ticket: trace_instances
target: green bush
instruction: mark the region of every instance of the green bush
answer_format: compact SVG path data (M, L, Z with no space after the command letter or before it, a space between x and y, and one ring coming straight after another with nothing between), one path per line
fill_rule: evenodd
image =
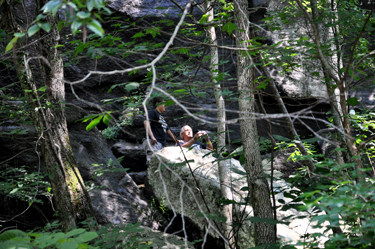
M120 131L120 128L117 124L113 126L110 126L105 129L101 132L103 136L107 139L115 140L118 136Z

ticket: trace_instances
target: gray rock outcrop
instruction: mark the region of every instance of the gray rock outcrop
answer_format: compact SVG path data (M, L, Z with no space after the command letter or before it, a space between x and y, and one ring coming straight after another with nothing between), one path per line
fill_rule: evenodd
M206 155L210 151L195 149L190 150L185 149L184 153L186 157L190 162L191 169L185 164L184 157L179 147L167 147L154 154L150 161L148 172L148 180L156 197L160 199L166 198L168 208L172 209L179 213L184 217L188 218L199 227L203 232L207 228L207 224L212 222L212 217L216 216L220 213L221 207L218 200L222 198L219 183L216 159L211 155ZM283 205L292 201L292 199L284 197L284 193L292 190L284 180L280 179L281 173L274 172L275 178L273 182L274 190L276 194L276 206L279 207L277 211L278 220L282 220L286 224L277 224L278 236L283 242L292 244L297 241L304 234L314 232L310 218L314 211L300 212L292 208L287 209L286 211L282 210ZM244 175L244 170L238 161L234 159L225 160L227 167L231 167L232 172L230 176L232 184L233 199L237 202L245 203L246 198L248 193L242 188L247 186L246 178ZM247 219L236 221L242 223L241 227L238 232L238 243L241 248L248 248L254 246L255 242L252 223ZM235 213L241 217L253 216L251 205L240 205L236 204ZM265 159L262 163L264 168L265 174L269 175L270 171L269 160ZM218 230L212 229L216 226L212 223L209 233L212 237L219 238ZM202 213L211 213L211 219L202 218ZM206 202L203 202L202 197L203 195ZM198 190L202 191L201 195ZM210 211L207 211L207 206ZM199 186L195 183L198 182Z

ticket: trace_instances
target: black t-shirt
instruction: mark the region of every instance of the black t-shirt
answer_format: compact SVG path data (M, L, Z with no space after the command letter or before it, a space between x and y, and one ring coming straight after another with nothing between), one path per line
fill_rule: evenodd
M151 128L151 130L156 140L162 144L164 146L166 146L167 132L168 127L166 122L163 117L156 109L148 111L148 115Z

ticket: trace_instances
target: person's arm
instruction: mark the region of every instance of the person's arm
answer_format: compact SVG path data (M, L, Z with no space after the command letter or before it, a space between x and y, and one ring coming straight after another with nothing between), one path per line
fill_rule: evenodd
M213 151L213 146L206 131L201 131L200 133L203 138L205 139L206 143L206 148L212 151Z
M211 150L212 152L213 150L213 146L208 136L206 139L206 143L207 149Z
M149 122L146 120L144 120L144 126L147 132L147 129L149 134L149 135L152 141L152 145L154 145L158 143L158 142L154 136L152 130L151 131L151 126Z
M175 145L179 144L178 143L178 141L173 134L169 128L167 131L168 136L175 142Z

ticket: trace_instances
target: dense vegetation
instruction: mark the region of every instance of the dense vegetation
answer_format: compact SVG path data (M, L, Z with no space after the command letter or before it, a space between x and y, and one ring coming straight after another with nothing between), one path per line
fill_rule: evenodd
M13 230L4 231L0 236L5 245L13 246L17 244L32 248L102 248L108 243L107 247L146 248L153 245L131 234L139 231L137 225L99 228L96 224L88 194L78 170L67 138L65 117L62 113L65 106L64 82L79 99L96 109L97 113L79 121L87 122L87 131L103 123L109 126L101 133L111 140L132 125L135 116L143 113L150 98L161 95L168 99L166 105L177 105L191 117L210 124L240 123L242 140L228 141L228 136L222 140L218 129L217 149L214 153L218 160L232 156L240 159L249 185L251 203L263 203L254 211L256 230L257 248L293 248L297 246L305 248L370 248L374 246L374 176L373 159L375 155L373 110L360 105L360 99L349 94L354 91L373 87L374 61L374 4L355 1L288 1L268 12L261 22L255 23L251 19L253 11L259 11L265 6L271 9L273 2L248 11L248 2L243 0L227 1L206 1L201 5L196 5L204 14L199 17L188 12L193 0L187 5L177 5L182 15L181 20L162 18L150 23L147 17L138 21L116 17L102 0L74 1L51 0L40 4L32 23L19 21L7 13L14 13L15 2L1 2L2 27L1 37L3 44L1 63L12 71L14 82L1 87L1 121L3 125L33 123L40 141L47 170L46 175L28 170L28 166L13 167L4 160L0 166L0 194L5 198L24 201L30 205L41 200L40 195L53 196L60 222L29 233ZM286 223L273 216L273 209L269 203L273 191L257 188L256 183L265 180L259 154L273 153L287 148L295 148L289 159L300 162L301 167L289 181L294 190L284 195L294 199L282 209L294 208L311 211L311 219L320 232L302 235L296 245L279 244L274 236L276 223ZM297 71L305 75L304 79L314 81L325 87L326 96L321 96L317 102L328 101L331 108L319 122L323 123L329 134L325 135L311 129L311 137L302 137L294 126L296 121L305 124L311 117L307 113L314 108L315 103L300 112L289 113L275 83L275 76L270 70L277 70L278 75L288 77ZM101 100L101 105L80 99L73 88L91 76L117 75L126 74L135 80L113 84L106 90L110 93L118 88L126 89L127 96ZM128 63L125 69L113 71L90 71L85 78L68 81L62 74L62 57L66 62L64 66L79 66L86 61L100 61L106 58ZM262 96L271 96L281 109L277 114L255 114L255 100L263 106ZM186 106L185 98L202 99L215 96L217 107L211 114L208 110ZM229 61L215 53L215 48L232 52L237 64L237 76L225 71ZM224 99L226 103L237 102L240 113L227 120L219 114L223 108L220 104ZM269 121L270 136L257 139L256 118ZM291 135L272 135L271 123L283 120ZM228 248L235 248L235 237L232 233L236 224L229 223L224 233L228 239ZM14 129L9 132L1 130L0 136L13 137L27 133L27 129ZM210 83L199 79L200 67L204 67L211 72ZM317 140L331 148L331 154L318 153ZM279 42L269 43L264 34L279 34ZM233 153L226 152L229 142L241 146ZM220 44L211 36L216 32L225 37ZM112 107L120 102L126 113L117 112ZM65 44L59 44L60 33L68 37ZM253 191L264 191L267 198L262 198ZM230 206L234 201L222 199L224 206ZM66 17L65 21L59 20L57 12ZM229 43L234 38L236 46ZM38 48L27 46L35 43ZM7 216L4 221L13 219Z

